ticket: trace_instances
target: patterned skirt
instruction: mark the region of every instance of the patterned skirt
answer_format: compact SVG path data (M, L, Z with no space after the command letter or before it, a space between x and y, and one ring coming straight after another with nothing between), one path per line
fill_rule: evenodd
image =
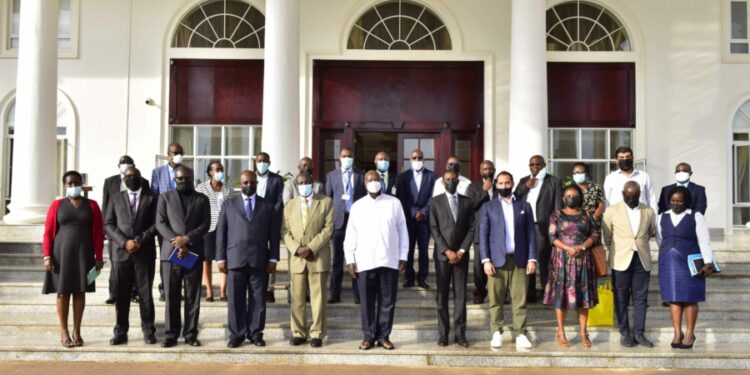
M592 308L598 304L598 297L594 267L591 252L587 250L580 257L570 257L566 251L553 246L550 259L548 281L545 287L544 304L562 309Z

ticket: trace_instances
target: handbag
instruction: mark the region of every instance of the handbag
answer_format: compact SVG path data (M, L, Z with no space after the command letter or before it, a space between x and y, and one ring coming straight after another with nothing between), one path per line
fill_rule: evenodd
M598 277L605 277L608 273L605 250L603 245L599 244L591 248L591 250L595 271L595 275Z
M594 308L589 309L587 327L610 327L614 325L614 295L610 279L609 278L597 287L599 302Z

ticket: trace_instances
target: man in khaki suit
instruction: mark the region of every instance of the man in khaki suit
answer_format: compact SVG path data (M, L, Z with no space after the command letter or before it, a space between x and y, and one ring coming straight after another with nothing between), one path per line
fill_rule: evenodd
M615 309L621 336L621 345L628 347L639 345L646 347L653 347L652 343L644 336L651 263L649 240L655 233L656 217L653 209L639 201L641 192L640 187L635 181L628 181L624 186L622 193L623 201L614 204L605 211L602 228L604 244L609 253L609 264L612 269L612 275L615 291ZM631 333L628 315L628 303L632 295L633 302L633 328Z
M331 253L330 242L333 231L333 205L331 199L324 195L313 193L313 181L311 175L302 173L296 177L295 182L299 195L288 201L284 208L282 231L282 238L289 253L290 263L289 267L291 286L291 324L292 338L289 344L296 346L306 343L308 336L311 340L311 347L320 347L326 330L325 292L326 284L331 267ZM308 333L306 325L306 299L308 287L313 320Z

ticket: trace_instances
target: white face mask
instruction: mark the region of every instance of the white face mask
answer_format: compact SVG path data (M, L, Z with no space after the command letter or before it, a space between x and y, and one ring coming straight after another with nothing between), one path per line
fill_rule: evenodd
M177 155L173 155L172 158L173 163L177 165L181 165L183 161L184 157L182 154L175 154Z
M573 179L576 184L580 184L585 182L586 180L586 174L584 173L574 173L572 176Z
M371 181L367 183L366 187L368 192L374 194L381 192L381 182L379 181Z
M125 173L130 167L134 167L134 165L132 164L119 164L119 169L121 173L121 174L125 174Z
M300 195L301 196L306 198L307 197L311 195L313 191L313 185L311 184L307 184L305 185L298 185L297 188Z
M547 172L545 167L540 170L535 177L535 178L539 180L543 180L546 176Z
M352 168L353 164L353 158L349 157L344 157L340 159L341 165L344 170L348 170Z
M224 180L224 173L222 172L215 172L213 176L214 180L218 181L219 182L223 182Z
M75 198L81 196L82 191L82 187L80 186L72 186L74 187L69 187L66 189L66 193L68 197Z
M683 184L689 181L690 177L690 174L687 172L679 172L675 173L676 182Z
M424 165L423 161L418 160L414 160L412 161L411 162L411 169L416 171L420 171L423 169Z

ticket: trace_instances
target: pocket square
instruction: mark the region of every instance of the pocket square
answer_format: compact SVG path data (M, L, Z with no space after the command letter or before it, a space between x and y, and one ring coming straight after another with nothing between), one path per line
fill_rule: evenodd
M521 212L520 210L520 215L524 215L525 213L525 212L523 209Z

